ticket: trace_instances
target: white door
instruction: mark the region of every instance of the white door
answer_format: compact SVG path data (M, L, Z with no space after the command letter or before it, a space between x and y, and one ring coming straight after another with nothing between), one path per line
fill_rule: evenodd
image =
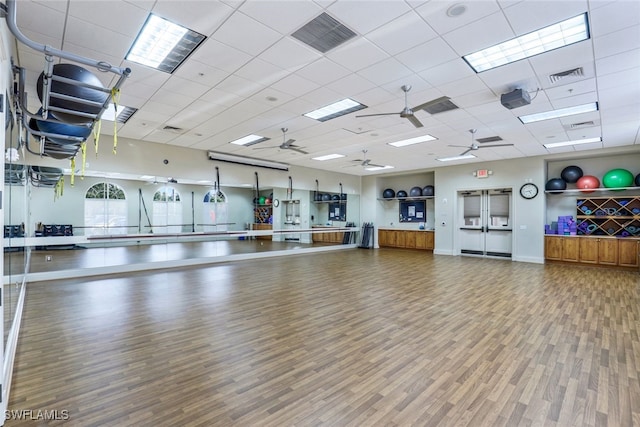
M459 233L461 254L478 255L482 256L511 257L512 247L511 206L511 189L494 189L492 190L481 190L460 192Z

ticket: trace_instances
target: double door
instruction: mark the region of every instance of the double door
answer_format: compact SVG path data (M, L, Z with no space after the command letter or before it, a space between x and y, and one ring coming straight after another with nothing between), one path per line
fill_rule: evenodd
M461 254L502 257L512 257L512 221L511 217L512 193L510 189L490 189L492 190L459 191L459 238Z

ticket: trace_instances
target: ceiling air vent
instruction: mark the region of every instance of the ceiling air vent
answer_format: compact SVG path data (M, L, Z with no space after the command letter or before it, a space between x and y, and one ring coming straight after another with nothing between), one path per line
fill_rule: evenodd
M586 127L593 126L595 125L594 121L586 121L584 122L574 123L570 125L571 130L572 129Z
M432 115L456 109L459 107L452 102L451 102L449 97L444 96L431 101L427 104L423 104L420 108L425 111Z
M584 71L582 67L572 69L549 75L549 80L552 85L562 80L570 78L579 78L584 76Z
M504 140L500 137L498 136L493 136L491 137L479 138L475 140L480 143L485 143L501 141Z
M137 108L129 107L124 107L123 111L120 112L116 117L116 121L120 123L126 123L137 110Z
M292 34L293 37L321 52L325 53L357 35L357 34L324 12L317 17L303 26Z
M180 134L185 130L181 128L168 125L162 128L162 130L178 134Z

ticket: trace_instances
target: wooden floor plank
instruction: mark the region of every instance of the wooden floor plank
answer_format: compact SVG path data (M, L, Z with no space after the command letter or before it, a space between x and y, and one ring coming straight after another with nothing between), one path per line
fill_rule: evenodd
M540 265L488 259L441 256L406 250L355 250L257 260L202 267L33 283L28 288L9 405L10 410L69 410L70 421L52 421L46 425L99 426L368 426L497 426L636 425L640 419L640 277L637 273L559 265ZM7 420L6 426L32 426L33 420Z

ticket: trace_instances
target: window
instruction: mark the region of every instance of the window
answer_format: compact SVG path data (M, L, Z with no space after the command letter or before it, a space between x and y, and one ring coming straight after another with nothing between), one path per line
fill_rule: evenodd
M182 232L182 208L180 194L172 187L162 187L154 194L153 201L153 212L152 223L154 231L158 231L170 233L178 233Z
M85 231L85 235L103 235L126 234L127 230L127 207L125 194L122 188L114 184L103 182L94 185L87 190L85 197L84 217Z
M227 221L228 217L227 208L228 205L226 196L222 191L218 191L216 196L215 190L211 190L205 195L203 201L203 224L205 232L220 231L228 231L228 226Z

